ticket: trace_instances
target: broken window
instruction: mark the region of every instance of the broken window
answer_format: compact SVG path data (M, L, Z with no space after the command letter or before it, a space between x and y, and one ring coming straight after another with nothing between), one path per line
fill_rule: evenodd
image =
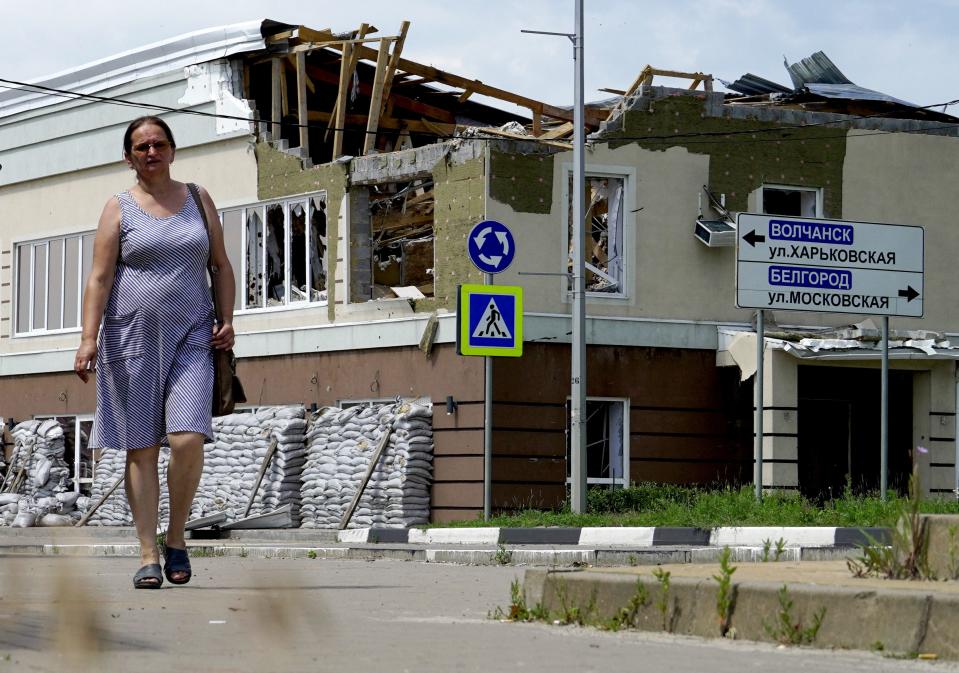
M432 179L426 178L404 183L392 183L370 187L370 217L372 256L372 298L404 296L410 298L433 296L434 241L434 199Z
M92 428L93 420L91 416L78 416L74 415L62 416L36 415L33 417L38 420L52 418L58 422L63 430L64 452L64 460L68 469L68 482L73 484L74 491L82 495L90 496L95 476L96 466L102 454L102 449L90 449L87 444Z
M779 186L764 186L761 191L762 198L761 210L764 214L799 217L822 217L821 196L821 190L817 188L787 187Z
M26 334L79 329L83 288L92 267L94 233L82 234L21 243L15 246L16 269L14 276L16 283L15 334Z
M629 436L628 425L629 403L628 399L616 398L587 398L586 407L587 483L627 486L629 482ZM567 413L567 484L571 479L571 463L569 413Z
M625 266L624 229L625 177L587 175L585 184L586 224L584 231L584 254L586 266L586 288L587 292L624 295ZM571 174L569 179L568 228L568 269L572 272L573 254L573 222L572 203L573 183ZM572 291L572 276L567 287Z
M249 309L326 301L327 295L327 207L325 193L223 212L224 239L237 281L237 296L236 309Z

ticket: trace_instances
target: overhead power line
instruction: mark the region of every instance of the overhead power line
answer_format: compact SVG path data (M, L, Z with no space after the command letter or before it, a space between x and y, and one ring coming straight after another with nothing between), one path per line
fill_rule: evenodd
M709 144L781 142L823 140L832 139L830 135L811 136L805 131L818 128L840 128L852 121L890 118L892 111L870 115L844 115L843 119L792 125L717 131L680 131L664 135L618 135L600 139L599 142L628 141L655 143ZM323 131L331 130L357 134L401 133L403 129L378 130L370 131L358 128L329 128L326 124L304 123L259 117L248 117L167 106L160 104L66 90L43 85L0 78L0 88L25 91L38 94L75 100L85 100L155 111L293 128L305 128ZM928 126L918 129L903 129L895 131L901 133L918 133L959 128L959 123L944 123L934 126ZM456 137L452 134L416 131L416 135L442 139L450 139ZM946 102L923 106L917 109L946 108L959 103L959 98ZM848 137L857 138L888 134L889 131L874 130ZM533 136L521 140L529 142L545 142ZM478 140L492 140L492 138L474 138ZM781 137L768 137L778 133Z

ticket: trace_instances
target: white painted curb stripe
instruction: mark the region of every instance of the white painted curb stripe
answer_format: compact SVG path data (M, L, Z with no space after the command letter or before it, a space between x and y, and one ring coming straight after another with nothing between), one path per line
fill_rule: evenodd
M831 546L835 545L836 527L722 527L713 530L710 536L710 546L753 546L762 547L768 540L774 549L778 540L784 540L787 546L804 546L808 547Z
M360 528L356 529L350 529L337 532L337 541L341 543L365 543L368 541L370 530L369 528Z
M639 546L644 547L652 547L655 527L625 527L621 528L609 527L589 527L581 529L579 545Z
M410 528L408 542L412 544L488 544L497 545L499 538L500 528L435 528L423 530Z

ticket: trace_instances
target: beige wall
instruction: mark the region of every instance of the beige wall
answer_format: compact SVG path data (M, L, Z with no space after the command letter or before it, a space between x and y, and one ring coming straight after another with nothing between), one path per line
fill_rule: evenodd
M893 328L923 328L959 332L959 293L955 292L956 261L959 256L959 237L956 225L955 190L959 180L959 138L909 134L882 134L871 131L854 131L849 134L844 171L843 219L917 225L924 227L925 250L924 297L924 319L893 318Z
M11 338L13 247L16 242L82 231L94 230L103 207L110 195L128 188L132 183L132 174L125 164L118 164L11 186L0 189L0 249L2 262L0 272L0 353L12 353L77 347L79 332L50 336ZM241 138L217 143L189 148L177 152L172 174L176 179L198 182L208 189L219 208L256 201L256 168L255 159L247 139Z
M587 171L627 167L636 173L627 193L626 215L628 262L627 272L628 296L625 300L590 295L586 311L591 315L620 315L629 317L730 322L749 322L754 311L735 307L735 248L707 248L692 235L698 205L697 196L709 179L710 157L677 147L664 151L650 151L631 144L612 149L601 145L586 154ZM842 196L844 219L922 225L925 229L925 317L921 319L892 318L892 328L959 331L959 295L951 290L955 260L959 255L959 238L954 231L952 190L959 180L959 139L915 134L881 134L853 130L847 143ZM552 212L547 214L516 212L506 204L490 199L487 216L511 225L517 241L517 258L510 270L498 276L497 282L523 285L526 293L525 306L529 312L568 313L563 277L519 276L518 271L564 272L566 256L566 174L571 162L571 152L554 156ZM773 317L780 325L846 325L864 320L866 315L777 311ZM752 208L758 202L755 191L747 199Z

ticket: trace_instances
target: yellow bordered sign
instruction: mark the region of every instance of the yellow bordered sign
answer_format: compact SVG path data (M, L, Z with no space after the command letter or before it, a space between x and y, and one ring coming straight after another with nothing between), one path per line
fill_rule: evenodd
M458 292L457 312L458 316L457 351L459 355L521 357L523 344L523 321L522 288L517 286L475 285L460 285Z

